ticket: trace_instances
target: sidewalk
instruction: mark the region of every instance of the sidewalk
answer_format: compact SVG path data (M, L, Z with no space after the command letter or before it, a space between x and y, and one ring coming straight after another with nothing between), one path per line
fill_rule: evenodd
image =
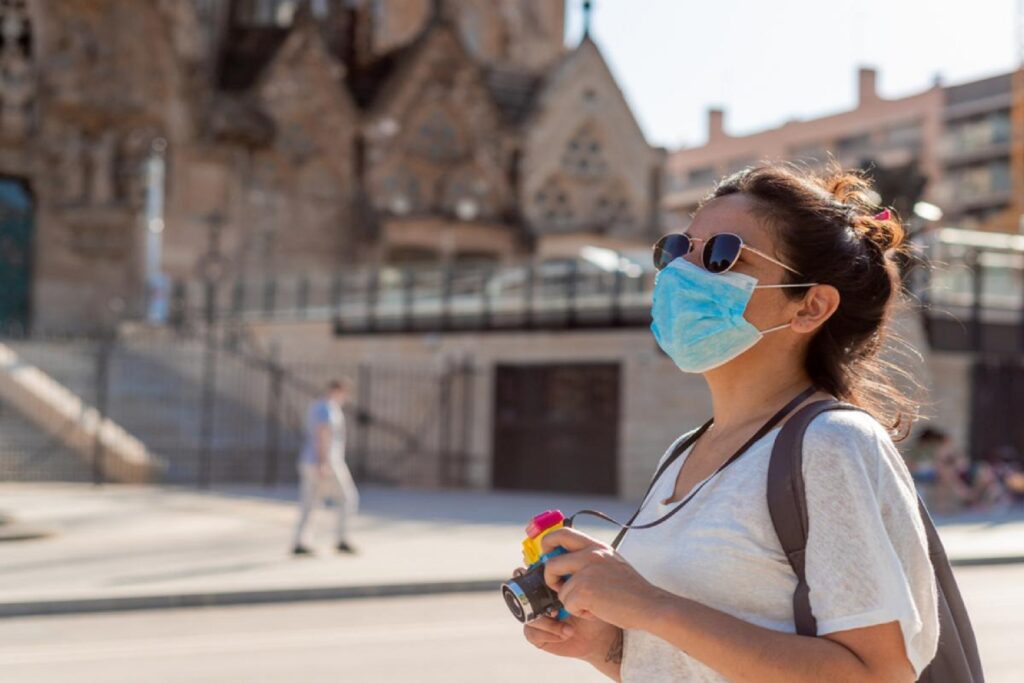
M320 547L315 558L293 558L288 554L295 515L294 489L235 488L211 492L147 486L109 486L101 488L77 484L0 484L0 514L15 520L14 525L43 535L31 540L0 542L0 616L428 593L495 589L521 561L519 545L526 520L541 510L556 507L568 513L590 506L625 522L633 505L609 498L471 491L423 491L363 486L361 514L353 529L353 541L360 551L356 556L335 555L330 548L332 514L322 510L315 520ZM960 564L1024 561L1024 514L996 519L964 518L942 521L941 530L951 559ZM578 527L606 541L616 533L612 525L582 517Z
M257 487L204 492L188 489L119 485L99 488L77 484L0 484L0 513L16 520L17 525L50 535L34 540L0 543L0 616L104 610L494 589L521 563L521 541L525 524L535 513L556 506L567 513L592 506L618 518L629 517L631 506L611 499L463 491L421 491L362 486L362 509L351 534L359 552L356 556L336 555L331 548L333 521L332 511L320 510L314 517L318 555L311 558L293 558L289 552L296 513L294 488L269 491ZM609 540L615 531L609 524L584 522L579 527Z

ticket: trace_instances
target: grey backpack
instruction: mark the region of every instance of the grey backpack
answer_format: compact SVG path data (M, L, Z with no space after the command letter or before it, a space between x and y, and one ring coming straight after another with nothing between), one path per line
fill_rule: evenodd
M804 559L809 524L802 472L802 448L804 435L810 422L822 412L833 410L860 410L854 406L829 399L807 405L791 417L782 428L774 443L768 471L767 497L770 515L777 535L798 580L793 599L794 615L797 633L809 636L817 636L816 622L811 609L809 588L806 581ZM984 679L975 636L947 557L929 514L919 498L919 509L927 535L929 553L937 584L940 633L937 653L918 680L925 683L983 683Z

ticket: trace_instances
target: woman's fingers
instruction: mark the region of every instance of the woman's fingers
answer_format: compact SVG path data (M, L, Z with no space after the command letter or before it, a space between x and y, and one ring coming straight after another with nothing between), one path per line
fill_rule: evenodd
M596 546L604 546L601 542L573 528L565 527L544 535L541 541L542 548L544 553L549 553L556 547L560 546L569 552L573 552Z
M539 641L548 642L561 642L572 636L574 631L571 625L546 616L543 616L523 626L527 639L531 642Z
M594 560L601 546L591 546L588 550L578 551L560 555L546 561L544 565L544 575L545 583L552 589L560 592L571 581L567 579L563 581L563 577L570 576L576 574Z

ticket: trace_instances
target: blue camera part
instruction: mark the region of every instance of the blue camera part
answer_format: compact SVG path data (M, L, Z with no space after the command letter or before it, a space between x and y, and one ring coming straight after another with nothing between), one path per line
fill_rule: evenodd
M567 553L568 552L563 546L558 546L550 552L542 555L537 562L536 562L528 569L532 569L540 564L544 564L547 560ZM563 607L561 607L556 618L561 622L567 619L572 615ZM568 575L561 577L565 580L569 580L572 575Z

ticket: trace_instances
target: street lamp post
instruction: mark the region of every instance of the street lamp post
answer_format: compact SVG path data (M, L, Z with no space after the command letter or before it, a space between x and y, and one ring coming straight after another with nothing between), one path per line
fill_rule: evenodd
M213 212L203 219L208 228L208 241L207 252L199 262L199 272L204 284L204 304L205 340L203 358L203 380L199 436L199 486L206 489L210 486L212 477L211 444L213 433L216 387L217 357L217 344L216 333L217 311L216 312L218 287L225 273L226 261L221 251L221 233L225 220L221 213Z
M146 189L145 206L145 265L144 269L145 291L145 318L152 323L162 324L167 321L168 313L169 281L167 277L162 271L162 251L164 226L164 201L166 168L165 153L168 145L164 138L157 138L151 145L151 150L145 164Z

